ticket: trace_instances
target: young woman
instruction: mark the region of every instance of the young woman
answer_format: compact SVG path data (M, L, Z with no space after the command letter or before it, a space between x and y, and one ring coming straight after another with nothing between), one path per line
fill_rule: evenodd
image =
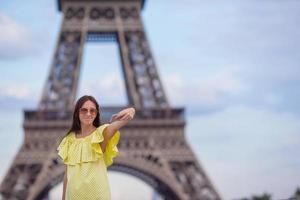
M120 135L119 129L133 119L135 112L135 108L127 108L112 116L110 122L106 124L100 125L100 121L99 106L95 98L86 95L80 98L77 102L74 109L72 126L57 148L58 154L62 159L64 164L66 165L63 186L62 200L110 200L110 191L107 174L107 167L113 163L113 158L118 155L117 145L119 141Z

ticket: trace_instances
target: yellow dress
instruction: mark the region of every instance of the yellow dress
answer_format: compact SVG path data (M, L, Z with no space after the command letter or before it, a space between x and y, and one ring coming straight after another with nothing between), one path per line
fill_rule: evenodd
M103 131L109 124L103 124L96 129L93 133L83 138L76 138L74 132L72 132L63 138L57 149L58 151L58 155L63 159L63 163L67 165L67 183L65 200L109 200L111 199L107 173L107 167L113 163L113 158L118 155L117 145L120 138L120 132L117 131L107 144L104 153L102 151L99 143L104 140Z

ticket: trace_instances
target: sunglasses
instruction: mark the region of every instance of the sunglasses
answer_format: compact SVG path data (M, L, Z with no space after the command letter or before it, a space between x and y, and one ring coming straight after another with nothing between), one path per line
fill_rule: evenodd
M97 113L97 109L93 108L90 109L86 108L80 108L80 110L79 110L81 114L85 114L84 115L88 114L89 111L91 115L95 115Z

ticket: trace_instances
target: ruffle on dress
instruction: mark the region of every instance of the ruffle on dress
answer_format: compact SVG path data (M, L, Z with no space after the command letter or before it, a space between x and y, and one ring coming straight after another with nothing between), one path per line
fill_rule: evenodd
M96 161L102 157L103 157L106 167L110 166L113 162L113 158L115 158L118 154L118 150L117 145L119 141L120 137L120 132L116 131L112 138L108 141L105 150L103 154L100 144L104 139L103 134L104 129L110 124L103 124L97 128L94 132L87 136L83 138L76 138L73 132L64 137L57 149L58 150L58 154L62 159L64 164L70 165L74 165L86 162L92 162Z

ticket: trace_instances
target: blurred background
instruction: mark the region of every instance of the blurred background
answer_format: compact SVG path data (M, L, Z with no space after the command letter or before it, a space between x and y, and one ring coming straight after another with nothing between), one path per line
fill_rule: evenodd
M254 195L270 194L272 199L286 199L292 196L300 185L300 86L300 1L296 0L220 0L188 0L184 1L174 0L147 0L142 15L146 32L157 67L169 101L172 106L182 106L186 108L186 138L204 169L223 199L235 199L248 198ZM55 0L34 0L22 1L0 1L0 180L3 178L23 141L23 109L36 108L49 70L62 20L62 15L58 12ZM84 51L78 95L91 94L95 96L101 105L123 105L127 103L118 50L117 43L86 43ZM129 175L116 172L109 172L113 200L127 198L131 200L150 199L159 199L155 192L145 183ZM62 188L62 183L51 190L50 199L60 199Z

